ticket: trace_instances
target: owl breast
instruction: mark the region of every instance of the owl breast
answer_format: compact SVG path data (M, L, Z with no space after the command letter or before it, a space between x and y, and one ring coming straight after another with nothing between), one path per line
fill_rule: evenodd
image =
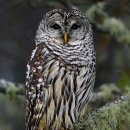
M76 66L71 66L65 63L63 60L56 56L52 55L51 54L50 50L44 45L43 44L39 44L33 53L31 59L28 64L27 79L26 85L27 85L26 93L27 101L27 106L26 121L31 123L30 127L29 125L27 126L28 130L32 129L33 130L37 129L40 130L46 129L52 130L50 129L57 130L62 128L63 129L69 129L73 128L73 125L77 120L81 114L81 109L82 111L88 101L90 94L92 90L92 86L94 81L94 69L93 71L94 66L84 66L80 67Z

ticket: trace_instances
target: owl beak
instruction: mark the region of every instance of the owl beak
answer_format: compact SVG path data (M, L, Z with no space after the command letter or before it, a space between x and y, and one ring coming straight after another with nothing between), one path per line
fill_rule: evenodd
M67 44L68 39L68 35L66 31L63 36L65 44L66 42Z

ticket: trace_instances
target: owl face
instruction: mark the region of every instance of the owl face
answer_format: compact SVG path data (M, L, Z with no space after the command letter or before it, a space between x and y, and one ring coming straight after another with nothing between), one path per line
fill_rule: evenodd
M89 29L89 23L87 19L86 20L86 16L82 15L81 16L81 12L77 10L71 10L70 12L62 11L60 9L58 10L54 10L46 14L46 15L42 21L40 25L40 30L41 28L40 35L42 36L46 36L48 38L53 39L53 42L64 45L68 44L73 45L79 44L83 39L84 41L85 36L86 36ZM44 35L41 35L42 34Z

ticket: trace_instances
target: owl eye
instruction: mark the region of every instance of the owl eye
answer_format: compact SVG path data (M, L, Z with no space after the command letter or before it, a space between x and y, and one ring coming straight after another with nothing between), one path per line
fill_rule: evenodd
M75 30L79 28L81 26L77 24L73 24L71 27L71 29L74 29Z
M58 24L55 24L51 26L53 29L57 30L61 28Z

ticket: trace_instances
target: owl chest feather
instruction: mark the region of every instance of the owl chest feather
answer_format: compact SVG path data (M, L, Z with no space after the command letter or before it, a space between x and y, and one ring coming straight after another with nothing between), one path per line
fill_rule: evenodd
M60 127L65 125L65 128L71 128L73 127L73 123L77 121L77 120L80 115L80 111L82 110L90 96L89 94L91 91L91 87L89 84L94 80L90 78L92 73L90 67L85 67L87 66L82 67L74 66L66 64L59 58L55 58L53 55L52 57L48 51L49 50L43 49L45 50L44 52L42 47L34 51L35 55L31 59L28 65L27 84L27 88L28 92L27 96L30 101L33 105L29 105L29 109L33 108L33 112L32 112L30 117L29 116L29 120L33 120L31 118L33 118L37 120L35 123L39 129L40 130L44 127L47 127L44 129L55 129L53 128L59 129ZM29 79L30 82L28 82Z
M73 70L70 66L64 65L59 61L55 59L52 59L52 60L48 62L48 67L43 71L42 72L44 76L46 87L47 85L46 90L45 101L47 101L47 105L46 103L47 110L45 118L46 118L48 124L53 124L53 126L58 127L64 122L66 125L66 127L72 127L72 124L76 121L79 116L78 110L79 111L80 111L78 106L80 99L81 101L82 96L79 95L86 91L86 87L85 83L86 79L84 78L86 71L87 73L87 69L84 67L79 70L77 68L73 68ZM84 85L83 83L84 81Z

